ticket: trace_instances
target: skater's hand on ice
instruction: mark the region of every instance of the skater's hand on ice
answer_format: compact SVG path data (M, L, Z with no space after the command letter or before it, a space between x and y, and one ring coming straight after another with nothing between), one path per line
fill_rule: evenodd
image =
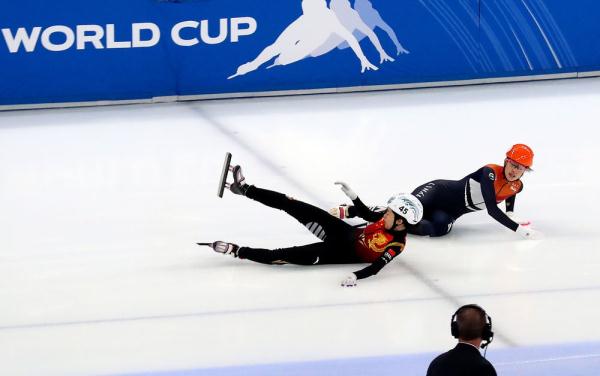
M527 226L531 225L531 221L522 219L516 216L515 216L514 212L510 211L505 213L507 214L506 215L512 220L518 224L523 226Z
M355 274L353 273L352 273L343 280L341 282L341 286L344 287L352 287L356 286L357 282L357 278Z
M337 207L333 208L329 210L329 213L335 217L340 219L344 219L349 217L349 210L347 205L344 204Z
M542 234L541 232L534 230L531 226L527 226L519 225L519 226L516 231L516 233L522 236L523 238L531 240L536 240L541 238Z
M358 197L356 193L351 189L347 183L339 181L338 181L333 184L339 185L341 189L351 200L355 200Z

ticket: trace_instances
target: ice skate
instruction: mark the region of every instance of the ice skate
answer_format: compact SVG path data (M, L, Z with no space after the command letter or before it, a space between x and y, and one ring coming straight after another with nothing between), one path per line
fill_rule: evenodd
M240 247L238 245L221 241L214 241L216 242L208 243L197 243L198 245L211 247L215 252L225 254L229 254L235 257L238 257L237 253Z
M231 159L232 155L230 153L226 153L220 181L218 191L218 196L222 197L225 188L228 188L232 193L240 195L245 195L248 188L248 186L245 182L245 177L243 176L241 166L237 165L235 166L231 166ZM227 178L230 171L233 175L233 183L228 183Z
M245 195L248 188L248 186L245 182L245 177L243 176L241 166L237 165L229 169L233 172L234 182L228 186L228 187L232 193L241 195Z

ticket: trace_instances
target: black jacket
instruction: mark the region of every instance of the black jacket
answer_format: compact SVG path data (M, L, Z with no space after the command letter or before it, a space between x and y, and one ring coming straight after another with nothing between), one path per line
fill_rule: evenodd
M497 376L496 371L489 361L485 359L475 347L471 345L459 342L455 348L435 358L430 364L427 372L427 376Z

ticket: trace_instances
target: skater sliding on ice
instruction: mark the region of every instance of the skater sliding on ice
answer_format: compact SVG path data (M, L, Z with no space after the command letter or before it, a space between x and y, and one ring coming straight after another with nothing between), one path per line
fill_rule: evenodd
M219 241L199 244L209 246L217 252L265 264L284 264L288 263L301 265L371 263L366 267L349 275L340 284L346 287L355 286L358 279L362 279L376 274L395 257L403 251L406 241L407 225L415 225L421 220L423 211L421 203L412 194L396 194L389 199L385 211L379 212L370 211L346 183L338 182L342 190L353 202L356 215L370 222L366 227L356 228L345 222L316 207L274 191L263 189L246 183L240 166L230 166L231 155L227 153L218 193L220 197L226 187L234 194L244 196L270 207L284 211L297 220L317 237L320 241L311 244L273 250L260 248L242 247L232 243ZM233 183L229 184L225 182L229 171L233 174Z
M267 68L280 65L287 65L305 59L322 46L331 38L338 38L342 41L346 41L360 61L362 74L366 70L379 70L365 56L357 40L352 34L340 21L333 10L329 9L325 0L302 0L302 8L303 14L289 25L277 38L275 42L267 47L253 60L239 66L235 74L229 77L229 79L244 75L257 69L275 57L274 63ZM320 51L321 54L329 51ZM387 58L392 59L383 52ZM336 47L332 46L330 50Z
M446 235L452 228L455 221L464 214L485 209L491 217L509 229L527 239L535 239L540 233L531 228L530 222L517 219L513 214L515 205L516 195L524 189L521 179L525 171L529 171L533 163L533 151L525 144L515 144L506 154L503 166L490 164L484 166L460 180L435 180L424 184L415 189L412 193L422 203L424 210L423 219L418 225L407 227L408 233L434 237ZM357 209L351 206L341 206L330 210L330 213L338 218L353 217L357 215ZM499 209L497 205L504 200L506 204L506 214Z

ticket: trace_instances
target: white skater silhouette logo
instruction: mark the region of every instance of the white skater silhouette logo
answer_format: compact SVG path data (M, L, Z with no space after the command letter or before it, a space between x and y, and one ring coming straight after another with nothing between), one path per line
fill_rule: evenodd
M394 61L383 49L378 38L369 26L367 26L357 11L352 8L348 0L330 0L330 7L346 30L350 31L351 33L360 32L369 37L370 40L380 54L380 64L386 61ZM319 47L310 54L313 58L324 54L341 45L345 41L338 35L332 34L323 45Z
M256 70L262 65L275 58L274 63L266 68L268 69L274 66L291 64L309 57L316 57L327 53L336 48L351 48L361 64L361 74L368 70L379 70L365 56L354 33L362 40L366 35L380 54L380 64L386 61L395 61L384 50L377 36L373 31L374 27L379 27L386 31L396 45L398 53L408 53L398 41L394 32L381 18L379 14L372 6L369 0L355 0L355 10L351 6L349 0L331 0L329 9L325 0L302 0L302 6L303 14L288 26L279 36L274 43L267 47L253 60L239 66L235 74L227 78L231 79ZM367 23L362 17L363 11L367 18Z
M396 34L392 28L385 22L378 11L374 9L370 0L355 0L354 5L354 10L359 14L361 18L371 31L373 31L378 27L386 33L395 45L397 50L397 55L404 54L409 54L410 52L404 48L398 39ZM366 33L362 33L359 31L355 31L354 34L357 40L361 41L364 37L369 35ZM341 49L350 47L345 43L337 48Z

